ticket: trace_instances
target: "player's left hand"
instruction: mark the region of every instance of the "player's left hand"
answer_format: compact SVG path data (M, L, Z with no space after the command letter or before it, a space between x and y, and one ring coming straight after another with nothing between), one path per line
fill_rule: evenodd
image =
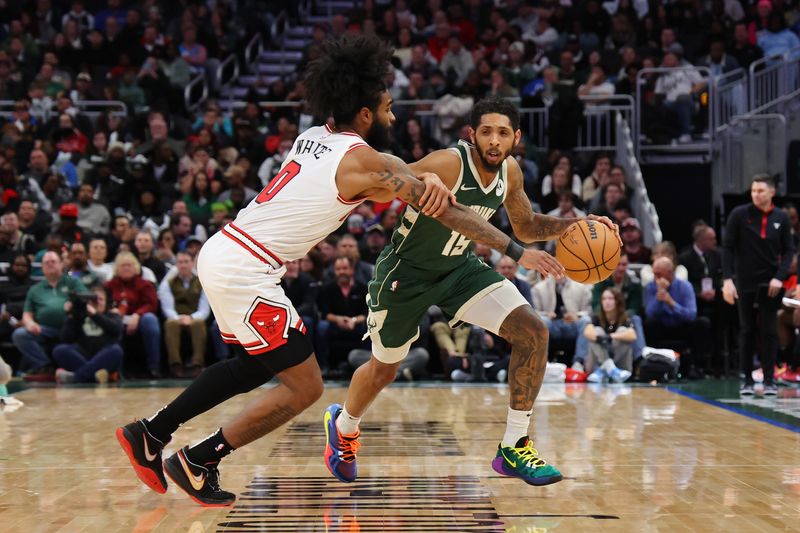
M611 229L618 240L620 246L621 248L623 244L620 235L619 230L619 226L606 216L599 216L592 214L588 214L586 219L604 224Z
M436 174L432 173L424 173L417 177L423 181L426 189L418 202L423 214L435 218L444 214L450 204L455 204L456 200L455 195L450 191Z

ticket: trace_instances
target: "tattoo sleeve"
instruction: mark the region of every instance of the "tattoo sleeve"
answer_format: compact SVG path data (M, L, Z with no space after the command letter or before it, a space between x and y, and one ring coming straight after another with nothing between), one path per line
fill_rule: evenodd
M521 188L509 194L504 204L515 234L520 241L527 243L551 240L556 238L573 223L579 220L575 218L561 218L533 213L530 201Z
M492 225L481 217L473 210L460 204L450 205L445 214L436 219L449 228L458 232L468 239L487 245L500 252L504 253L510 241L510 237Z

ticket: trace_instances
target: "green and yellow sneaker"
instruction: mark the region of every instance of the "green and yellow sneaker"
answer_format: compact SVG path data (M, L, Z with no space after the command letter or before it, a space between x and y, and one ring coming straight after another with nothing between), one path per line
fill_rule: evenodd
M531 485L540 486L551 484L562 480L563 476L557 469L540 458L529 437L522 437L514 447L504 447L500 443L496 456L492 462L492 468L501 475L517 477Z

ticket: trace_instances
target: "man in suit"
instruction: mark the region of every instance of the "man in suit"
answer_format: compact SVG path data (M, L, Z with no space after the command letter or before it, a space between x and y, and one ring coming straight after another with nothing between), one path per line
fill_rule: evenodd
M712 329L715 333L712 339L712 354L716 360L721 344L723 329L730 324L730 314L725 312L722 305L721 291L722 283L722 258L717 246L716 231L705 223L695 225L693 232L693 245L680 254L679 261L688 271L688 280L692 285L696 297L697 315L708 317L712 325Z

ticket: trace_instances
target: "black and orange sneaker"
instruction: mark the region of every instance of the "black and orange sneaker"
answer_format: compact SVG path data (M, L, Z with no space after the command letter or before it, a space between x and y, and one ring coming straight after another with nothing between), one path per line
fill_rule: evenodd
M210 463L203 466L191 462L186 455L188 445L171 456L164 461L164 469L172 481L182 489L197 503L205 507L226 507L232 505L236 498L235 494L222 490L219 486L219 472L217 467L218 463Z
M127 455L139 479L152 490L162 494L167 491L167 482L163 472L162 461L162 451L166 444L151 435L141 420L137 420L116 430L116 436L121 446Z

